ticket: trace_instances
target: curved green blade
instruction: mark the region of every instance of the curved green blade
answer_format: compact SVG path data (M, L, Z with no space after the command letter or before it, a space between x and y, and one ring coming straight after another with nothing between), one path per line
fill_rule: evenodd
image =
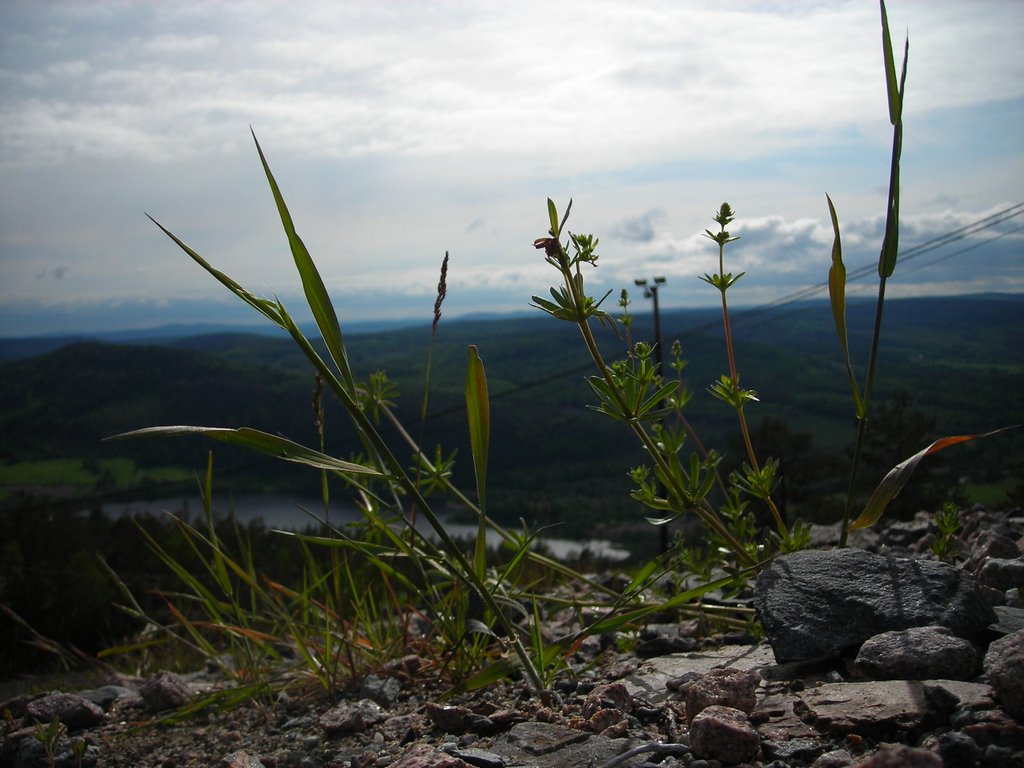
M154 435L172 435L195 434L203 435L225 443L245 447L284 460L331 471L350 474L361 474L381 476L379 470L334 458L282 437L251 428L228 428L193 426L160 426L141 429L115 435L106 439L115 439L139 437Z

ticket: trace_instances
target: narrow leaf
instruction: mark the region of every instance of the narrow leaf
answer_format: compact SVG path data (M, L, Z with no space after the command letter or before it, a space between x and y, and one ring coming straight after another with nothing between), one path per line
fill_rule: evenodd
M549 234L553 237L557 238L560 234L558 225L559 223L557 209L554 202L548 197L547 204L550 227Z
M233 293L280 327L284 326L274 302L267 299L260 298L245 289L226 274L216 269L200 255L171 232L150 215L145 215L187 254L196 262Z
M866 506L857 519L850 526L850 530L869 527L878 521L889 503L897 496L921 461L927 456L957 444L992 436L1021 425L1013 425L982 434L953 436L941 438L891 469L875 490Z
M285 231L308 304L326 345L346 385L354 390L355 385L348 361L338 319L322 279L306 247L296 232L291 216L257 139L253 131L253 137Z
M455 695L489 686L508 678L519 669L520 665L512 658L502 658L491 664L462 682L454 686L443 694L443 698L448 698Z
M856 417L861 420L865 415L865 407L853 369L849 350L846 320L846 269L842 259L842 252L840 228L834 205L830 197L826 195L834 233L834 240L832 250L832 263L828 276L829 293L833 318L846 366L855 406Z
M879 277L884 279L890 277L894 272L898 256L899 246L900 173L900 160L902 148L902 123L898 123L893 130L893 141L890 176L889 195L887 209L886 225L878 268Z
M880 4L882 27L882 41L890 123L894 126L900 122L902 107L901 90L897 78L894 60L894 55L884 0L880 0Z
M285 438L250 428L241 428L237 429L195 426L161 426L141 429L119 434L105 439L114 439L160 435L200 434L226 443L246 447L277 458L317 468L343 473L381 475L376 469L338 459L308 448Z
M558 230L559 234L561 233L569 216L571 209L573 200L570 198L565 212L561 220Z
M486 502L485 497L489 442L490 421L488 388L484 366L478 354L477 347L471 344L468 348L468 363L465 390L471 449L477 483L478 498L480 510L475 552L475 571L482 580L485 576L486 560Z

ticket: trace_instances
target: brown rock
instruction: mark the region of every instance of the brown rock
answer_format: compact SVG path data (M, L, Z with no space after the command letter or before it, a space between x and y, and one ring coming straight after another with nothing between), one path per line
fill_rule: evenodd
M871 756L855 764L852 768L943 768L944 763L940 756L927 750L914 748L904 745L885 745Z
M831 683L795 693L794 712L806 723L833 736L855 734L874 739L905 738L909 735L920 735L928 721L936 715L932 702L938 698L937 692L928 693L925 688L942 688L958 700L961 707L991 706L989 686L957 681L905 681L901 680L853 683Z
M102 723L104 719L104 712L99 706L78 695L66 693L52 693L33 700L25 706L24 725L31 725L37 722L47 724L56 717L70 730L86 728Z
M147 710L154 713L170 709L175 709L185 706L192 699L192 693L185 681L177 674L167 671L161 671L147 678L140 688L140 692Z
M470 710L465 707L440 705L433 702L428 702L425 709L427 715L436 727L447 733L462 733L469 729L468 721L471 714Z
M327 735L332 736L351 733L363 732L373 725L386 719L387 715L386 711L370 699L362 699L354 703L343 703L322 714L319 719L319 723Z
M588 723L591 730L596 733L601 733L610 727L619 723L627 720L626 716L621 710L610 708L599 710L589 718Z
M265 768L264 764L260 761L258 757L252 756L243 750L240 750L229 754L222 758L221 763L221 768Z
M391 765L392 768L473 768L470 764L459 758L447 754L431 746L424 744L413 744L405 748Z
M695 755L699 758L718 760L731 765L754 760L759 750L759 738L757 733L751 726L746 714L737 709L716 705L711 705L698 714L690 724L690 744Z
M748 715L753 711L756 702L755 694L759 678L755 672L729 668L711 669L706 675L689 685L686 695L686 705L687 717L691 721L708 706L719 705L739 710Z
M620 682L596 686L588 695L583 705L583 715L588 718L601 709L616 709L628 714L633 710L633 699L625 685Z

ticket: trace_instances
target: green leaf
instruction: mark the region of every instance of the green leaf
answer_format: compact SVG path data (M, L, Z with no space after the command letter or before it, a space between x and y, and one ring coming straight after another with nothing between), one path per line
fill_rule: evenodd
M570 198L565 212L563 216L559 225L558 230L559 236L562 231L569 216L571 209L573 200Z
M957 444L992 436L1011 429L1019 428L1019 424L980 434L953 436L941 438L891 469L875 490L861 514L850 526L851 530L870 527L878 521L889 503L897 496L907 482L919 463L927 456Z
M902 145L902 122L894 128L890 178L889 195L887 209L886 225L878 268L879 277L884 279L893 275L898 257L899 245L900 172L900 160Z
M141 429L115 435L106 439L115 439L161 435L200 434L230 444L246 447L277 458L317 468L348 474L361 474L383 476L376 469L338 459L308 448L285 438L250 428L240 428L236 429L198 426L161 426Z
M900 161L902 149L902 106L909 51L909 38L905 43L902 71L897 81L893 52L884 1L880 0L883 32L883 46L890 121L894 128L892 150L885 234L879 259L878 272L880 278L884 280L893 274L898 257L899 237L900 182Z
M902 103L902 95L900 85L897 79L891 38L884 0L880 0L880 6L882 26L882 42L888 100L889 117L891 125L895 126L901 121ZM904 63L904 73L905 71L906 57Z
M553 237L558 238L560 235L557 209L554 202L548 197L547 204L550 227L549 234Z
M272 174L263 152L253 131L253 137L284 228L295 263L300 276L307 302L331 356L346 386L353 390L355 386L336 313L320 275L306 247L296 232L292 219L279 188Z
M216 269L200 255L147 213L147 217L198 264L229 289L233 293L280 327L285 327L274 302L270 300L258 297L245 289L226 274Z
M513 658L501 658L443 694L443 699L454 695L490 686L509 677L521 667Z
M471 344L468 348L468 363L465 390L471 449L476 477L480 511L475 552L475 571L482 581L486 574L486 534L485 495L488 458L490 421L488 388L484 366L476 347Z
M842 251L840 229L838 217L831 198L826 195L834 233L834 241L832 249L832 263L828 276L829 293L833 318L843 354L854 401L857 419L862 419L866 415L865 407L853 369L849 349L846 322L846 269L842 259Z

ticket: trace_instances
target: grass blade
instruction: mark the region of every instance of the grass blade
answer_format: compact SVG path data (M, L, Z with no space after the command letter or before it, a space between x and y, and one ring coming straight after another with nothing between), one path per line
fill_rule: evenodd
M882 22L883 50L890 123L894 128L886 225L878 269L879 277L883 279L890 277L894 271L898 255L900 187L900 160L902 148L902 115L903 97L909 50L909 39L905 41L904 56L901 74L897 81L893 51L884 0L880 0Z
M465 392L471 449L476 477L480 510L474 560L474 566L477 574L482 580L485 576L486 562L486 502L485 498L489 443L490 420L488 391L486 375L483 363L475 346L468 346L468 363Z
M1021 425L1013 425L982 434L952 436L941 438L891 469L876 488L868 503L860 515L850 526L851 530L869 527L878 521L889 503L899 494L920 462L927 456L957 444L992 436Z
M882 28L882 38L884 62L888 101L889 117L891 125L895 126L901 121L902 103L902 95L900 86L897 80L890 32L884 0L880 0L880 5Z
M348 474L364 474L380 476L381 472L372 468L338 459L308 448L285 438L250 428L243 427L238 429L196 426L163 426L145 428L115 435L107 439L116 439L154 435L163 435L200 434L230 444L246 447L277 458L317 468Z
M842 250L840 228L837 214L832 199L826 195L834 233L834 240L832 250L832 263L828 275L828 282L831 308L834 322L846 365L855 407L856 417L861 420L865 415L864 402L853 370L849 348L846 321L846 269L842 259Z
M326 345L345 383L352 391L356 388L349 364L337 316L322 279L306 247L297 233L292 219L279 188L266 160L265 156L253 131L253 137L284 228L287 236L295 264L299 273L307 301Z
M226 274L215 268L200 255L147 213L148 218L197 263L233 293L280 327L285 327L277 308L276 303L270 300L258 297L245 289Z

